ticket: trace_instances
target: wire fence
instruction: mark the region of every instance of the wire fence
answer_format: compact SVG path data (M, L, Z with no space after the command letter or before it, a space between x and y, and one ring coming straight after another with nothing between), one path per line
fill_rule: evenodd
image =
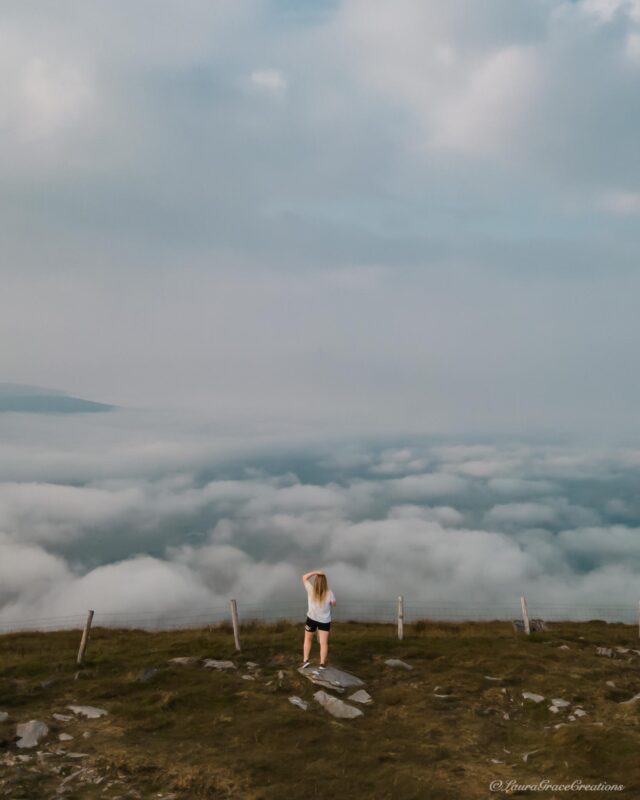
M213 607L174 611L140 610L128 612L115 612L96 609L92 627L123 628L151 630L202 628L231 622L230 608L228 604ZM509 621L522 618L519 597L510 603L478 604L467 602L448 602L444 603L417 601L404 598L404 625L410 625L421 620L461 622L468 621ZM547 622L600 620L630 624L638 624L638 605L560 605L528 599L529 617L542 619ZM335 622L361 622L395 624L397 620L397 598L386 601L368 602L357 600L342 601L331 611ZM305 606L299 602L288 600L266 604L245 604L238 599L238 611L241 625L249 623L303 622L305 618ZM27 631L51 631L83 628L87 612L71 615L20 619L0 618L0 633Z

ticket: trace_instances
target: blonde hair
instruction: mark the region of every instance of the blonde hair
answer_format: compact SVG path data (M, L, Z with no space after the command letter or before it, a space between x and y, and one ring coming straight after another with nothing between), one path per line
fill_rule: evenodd
M320 573L315 576L313 587L313 594L314 600L318 603L322 603L328 591L328 585L326 576L324 573Z

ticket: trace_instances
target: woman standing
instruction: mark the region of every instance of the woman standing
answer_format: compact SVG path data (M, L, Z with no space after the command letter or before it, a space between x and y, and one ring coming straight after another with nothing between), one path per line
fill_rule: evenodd
M303 653L303 670L311 665L309 660L313 638L313 634L317 631L320 647L320 660L319 671L325 670L328 653L328 643L331 624L331 606L336 606L336 600L333 592L329 589L325 573L320 571L312 571L302 576L302 581L308 596L308 611L305 626ZM315 576L312 584L310 578Z

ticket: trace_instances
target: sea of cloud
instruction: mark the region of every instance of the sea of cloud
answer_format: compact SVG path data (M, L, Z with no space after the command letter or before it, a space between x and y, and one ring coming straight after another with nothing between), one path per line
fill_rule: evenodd
M90 607L100 615L153 613L158 620L222 609L235 596L247 613L305 613L299 574L324 567L344 610L356 613L377 604L391 606L399 593L415 611L444 616L460 613L507 614L524 592L541 614L632 618L640 595L640 449L628 446L580 446L573 442L412 436L317 439L225 425L170 414L116 413L63 418L4 414L0 423L0 623L81 614Z

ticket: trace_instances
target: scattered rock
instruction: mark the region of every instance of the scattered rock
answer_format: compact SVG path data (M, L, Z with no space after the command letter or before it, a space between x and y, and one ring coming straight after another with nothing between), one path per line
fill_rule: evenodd
M497 677L487 676L485 674L484 679L488 681L500 682L504 680L504 679L500 677Z
M613 656L613 652L612 648L602 647L596 647L596 651L597 655L603 656L611 658Z
M70 715L65 715L57 713L53 713L52 715L55 720L62 722L68 722L72 720L74 718Z
M407 670L413 670L413 666L412 666L401 660L392 658L393 659L388 659L383 662L387 665L391 667L400 668Z
M68 707L74 714L86 717L87 718L92 719L107 715L107 711L103 709L90 706L69 705Z
M42 681L38 684L41 688L46 689L50 688L55 682L53 679L49 679Z
M587 712L585 711L581 708L575 708L573 714L577 717L583 717L587 715Z
M357 691L348 697L349 700L353 701L358 703L367 705L373 703L372 697L364 690L362 689Z
M606 680L606 685L612 688L616 688L615 682L611 680L607 681Z
M639 701L640 701L640 693L635 695L629 699L620 703L620 705L629 705L634 704Z
M294 695L288 698L289 702L295 706L305 711L308 709L308 703L299 697Z
M193 665L199 662L198 658L191 656L185 656L181 657L176 657L169 660L169 663L173 663L184 666Z
M66 757L76 759L88 757L88 754L84 753L72 752L67 752L69 753L65 753Z
M564 708L569 706L570 704L569 702L561 698L552 698L551 703L552 701L552 705L558 708Z
M60 733L58 737L59 741L69 741L73 740L74 737L66 733Z
M332 696L321 690L314 693L314 699L322 706L333 716L338 718L349 719L363 716L363 712L359 709L346 703L340 699Z
M630 648L625 648L621 646L616 646L616 648L615 648L618 653L625 654L629 652L630 652Z
M569 721L573 722L574 720L575 722L576 718L574 715L569 715L568 717Z
M494 764L504 764L505 762L501 760L493 758L491 758L490 761Z
M136 682L146 682L150 680L158 674L159 670L156 668L146 668L139 673L136 678Z
M3 722L7 721L9 718L9 714L6 712L0 712L0 723Z
M32 720L26 723L21 723L17 725L16 734L20 738L17 743L18 748L30 748L34 747L48 734L49 730L48 726L43 722L39 720Z
M251 669L255 669L259 667L259 664L255 662L249 661L247 661L246 664L247 668Z
M530 756L540 751L537 748L536 750L530 751L522 755L522 762L527 763Z
M539 703L546 699L542 695L530 692L523 692L522 695L525 700L531 700L532 702Z
M247 674L243 675L242 674L242 679L248 681L254 681L256 680L254 676Z
M82 737L86 739L90 738L91 734L90 731L84 731L82 735Z
M551 712L556 714L559 713L559 708L554 705L549 706L549 708Z
M570 648L568 645L564 644L565 645L561 645L558 649L563 650L570 650Z
M205 668L212 668L221 671L225 670L236 669L236 665L231 661L227 660L205 659L203 666Z

